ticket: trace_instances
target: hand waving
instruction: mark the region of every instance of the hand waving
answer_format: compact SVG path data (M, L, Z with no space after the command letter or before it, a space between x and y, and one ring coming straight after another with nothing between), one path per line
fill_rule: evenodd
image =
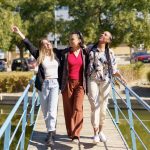
M19 35L21 35L19 36L23 39L25 39L25 35L21 32L17 26L13 26L11 27L12 31L12 32L17 33Z
M19 33L20 30L19 29L17 26L12 26L12 32Z

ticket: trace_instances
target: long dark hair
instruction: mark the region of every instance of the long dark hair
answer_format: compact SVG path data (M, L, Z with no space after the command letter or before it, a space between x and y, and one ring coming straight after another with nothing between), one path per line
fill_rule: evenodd
M71 33L71 35L74 34L76 34L81 41L79 44L81 48L84 48L84 41L83 34L79 31L75 31Z
M105 53L108 64L108 69L110 79L112 76L112 65L109 51L109 43L106 43L105 48Z

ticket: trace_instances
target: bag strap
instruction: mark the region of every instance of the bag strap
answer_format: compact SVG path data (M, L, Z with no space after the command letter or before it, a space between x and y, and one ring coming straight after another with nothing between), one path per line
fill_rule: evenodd
M95 48L96 48L98 43L97 43L93 45L91 49L92 52L93 50L94 56L93 68L95 71L96 67L95 61L96 57L96 53L95 55L96 51Z

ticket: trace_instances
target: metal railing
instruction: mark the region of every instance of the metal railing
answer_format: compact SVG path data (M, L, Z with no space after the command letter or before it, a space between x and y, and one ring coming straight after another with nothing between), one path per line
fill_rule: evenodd
M22 131L15 149L17 150L20 147L21 150L24 150L25 140L25 135L28 118L27 115L27 109L29 105L29 101L28 96L29 88L33 85L32 99L31 106L32 106L29 113L30 122L30 126L34 124L34 116L35 106L40 104L39 103L39 97L40 96L36 95L36 90L34 85L35 77L36 76L34 76L29 83L26 88L22 95L18 100L16 104L12 110L4 123L0 129L0 140L4 135L4 142L3 140L4 145L3 149L5 150L9 150L12 142L18 130L20 125L22 126ZM135 129L134 126L134 121L133 117L135 117L140 123L145 131L150 135L150 131L146 125L144 123L138 116L134 111L132 108L132 105L130 97L131 95L135 97L137 102L144 107L144 109L150 112L150 106L143 100L132 90L126 85L124 85L117 77L117 81L124 87L125 93L125 98L122 98L122 97L119 93L114 84L114 82L111 82L112 94L112 98L114 105L115 117L113 118L109 110L108 111L115 125L126 145L128 148L128 145L125 140L119 128L119 111L123 117L126 121L129 126L130 130L131 137L132 143L132 148L133 150L137 150L137 140L140 142L144 149L148 149L147 145L145 145L142 139ZM12 126L11 122L19 107L21 107L21 106L23 102L23 112L17 125L13 132L12 134L11 132L11 126ZM123 112L118 103L117 99L117 95L125 105L127 109L128 113L128 119L126 116Z
M144 110L148 111L149 114L150 112L150 106L141 98L130 88L126 85L118 78L116 78L117 82L119 82L124 88L125 94L125 98L122 98L121 94L117 91L119 91L116 87L113 80L112 80L111 84L112 92L112 97L111 97L113 101L114 105L114 109L115 117L114 116L113 121L118 130L119 128L119 113L121 114L126 121L129 127L130 131L131 138L132 144L132 148L133 150L137 150L137 142L141 142L140 143L143 149L148 150L150 147L144 143L142 138L139 134L135 128L135 126L134 119L138 120L144 131L146 132L150 140L150 130L135 112L132 105L133 105L132 103L131 96L135 98L135 102L136 100L138 104L142 106ZM119 97L119 98L125 106L128 113L126 116L120 107L117 100L117 97ZM108 109L109 113L111 112ZM120 133L122 132L120 131L119 131Z
M28 118L28 116L27 112L29 104L28 93L31 86L33 85L32 100L31 109L29 114L30 120L30 125L33 125L34 123L34 115L35 105L39 105L39 98L36 94L36 90L34 85L35 77L35 75L30 81L23 93L21 97L19 98L17 102L8 116L0 129L0 138L1 140L4 135L4 139L3 144L4 145L3 149L5 150L9 150L12 142L13 141L18 130L20 126L22 126L21 133L21 134L15 148L17 150L20 146L20 150L24 150L25 142L25 135ZM11 132L12 120L14 116L17 112L17 111L21 106L23 103L23 111L21 116L17 124L15 129L14 130L12 134Z

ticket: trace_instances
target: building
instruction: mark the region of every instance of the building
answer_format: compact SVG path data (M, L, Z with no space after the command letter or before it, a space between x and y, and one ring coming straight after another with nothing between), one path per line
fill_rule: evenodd
M6 52L5 52L0 49L0 60L5 60L6 62L7 58Z
M60 6L56 7L55 12L54 10L55 20L56 21L62 20L69 21L73 20L73 16L72 18L69 14L69 8L67 6L59 7ZM60 34L58 34L50 32L48 35L48 40L52 42L54 45L54 47L58 47L58 45L61 45L60 38Z

